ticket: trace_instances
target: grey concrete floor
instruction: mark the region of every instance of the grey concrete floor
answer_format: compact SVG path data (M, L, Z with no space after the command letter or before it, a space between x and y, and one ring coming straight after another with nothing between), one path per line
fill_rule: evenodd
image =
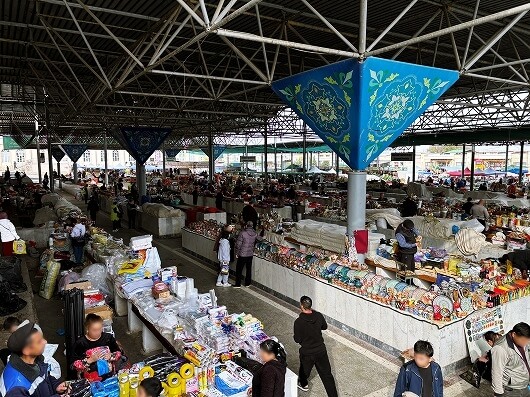
M331 329L324 334L340 396L355 397L389 397L393 395L393 389L400 363L398 357L392 357L336 329ZM231 312L242 312L251 313L262 321L266 332L271 336L276 336L287 348L289 369L298 372L297 346L292 339L292 330L293 322L297 315L296 309L253 287L248 289L225 289L217 290L220 303L226 305ZM215 287L216 272L208 266L185 254L182 250L180 237L163 239L155 238L155 244L159 250L163 266L178 265L179 273L193 278L200 292L205 292ZM35 294L35 304L42 328L48 340L53 343L63 344L65 339L57 334L57 330L63 327L62 302L56 297L46 301ZM139 334L128 334L125 316L114 318L114 328L117 337L124 346L132 361L140 361L143 357L141 350L141 338ZM446 379L445 397L480 397L492 395L491 390L485 381L479 391L457 377L457 376ZM299 395L310 397L325 396L325 392L317 374L313 373L310 382L310 390L307 394L300 391ZM129 237L144 234L137 230L121 229L116 235L128 243ZM101 212L98 216L98 225L107 230L111 229L108 215ZM83 209L85 205L66 193L65 197ZM57 353L57 358L64 366L64 355ZM35 279L34 285L37 289L41 279Z

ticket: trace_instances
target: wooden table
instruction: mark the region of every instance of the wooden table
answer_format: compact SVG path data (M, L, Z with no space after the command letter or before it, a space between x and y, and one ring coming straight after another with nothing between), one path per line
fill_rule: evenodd
M396 273L399 271L395 268L391 268L380 265L375 263L374 261L369 259L365 259L365 263L369 266L385 270L386 271L394 273ZM417 274L413 277L423 281L432 284L436 282L436 277L434 276L422 275Z

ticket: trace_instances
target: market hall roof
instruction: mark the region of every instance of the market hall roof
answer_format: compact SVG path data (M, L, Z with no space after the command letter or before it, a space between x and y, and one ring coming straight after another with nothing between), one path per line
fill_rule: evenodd
M375 0L353 2L321 0L158 0L154 1L40 0L0 0L0 134L10 134L23 144L34 132L36 118L41 126L46 122L45 101L48 105L52 142L85 142L94 147L100 146L105 131L110 137L120 125L170 126L174 131L168 145L198 147L205 144L210 133L219 144L241 144L245 135L258 137L265 133L285 137L299 136L304 130L303 123L281 103L270 88L270 82L292 74L351 57L362 58L371 55L403 61L458 70L463 74L458 82L408 130L408 134L436 133L441 130L458 135L458 131L482 128L516 128L528 125L528 62L530 58L530 4L523 0L504 2L490 0L462 1L430 0L385 1ZM40 143L47 143L43 132Z

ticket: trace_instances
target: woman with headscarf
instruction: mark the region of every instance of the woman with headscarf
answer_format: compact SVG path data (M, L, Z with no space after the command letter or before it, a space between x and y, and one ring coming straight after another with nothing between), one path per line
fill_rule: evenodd
M13 223L8 219L7 213L2 211L0 214L0 234L2 242L2 256L13 256L13 241L20 239L20 238Z

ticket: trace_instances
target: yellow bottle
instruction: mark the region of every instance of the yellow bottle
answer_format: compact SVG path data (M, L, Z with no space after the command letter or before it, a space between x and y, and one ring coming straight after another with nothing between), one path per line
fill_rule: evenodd
M140 381L138 375L130 375L129 378L130 386L129 397L137 397L137 391Z
M120 397L130 397L130 387L129 376L127 373L123 373L119 375L118 376L119 385L120 393Z
M513 265L511 261L509 260L506 261L507 265L507 273L508 275L512 275L513 271Z

